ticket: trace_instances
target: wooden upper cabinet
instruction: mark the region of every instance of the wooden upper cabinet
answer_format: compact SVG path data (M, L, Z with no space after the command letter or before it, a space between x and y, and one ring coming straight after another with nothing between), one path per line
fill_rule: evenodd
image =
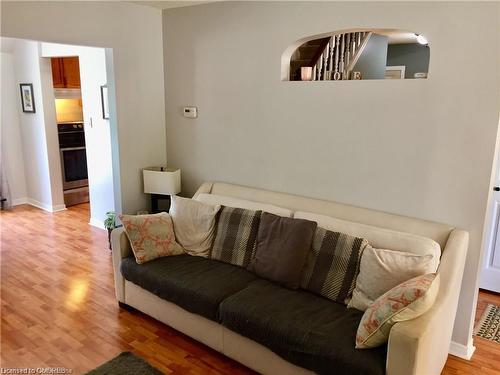
M64 80L62 68L62 58L51 58L52 71L53 85L54 88L64 88Z
M51 61L52 68L53 86L55 88L80 88L81 86L80 80L79 61L78 57L61 57L59 58L52 58Z
M80 80L79 59L78 57L67 57L63 58L62 57L63 63L64 80L67 88L80 88L81 86Z

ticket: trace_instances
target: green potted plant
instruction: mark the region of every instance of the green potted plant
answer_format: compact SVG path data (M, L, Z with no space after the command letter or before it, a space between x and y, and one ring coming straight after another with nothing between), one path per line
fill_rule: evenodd
M110 251L112 249L111 244L111 231L117 227L116 222L116 212L112 211L108 211L110 212L106 212L106 218L104 221L104 227L107 229L108 233L108 237L109 247Z

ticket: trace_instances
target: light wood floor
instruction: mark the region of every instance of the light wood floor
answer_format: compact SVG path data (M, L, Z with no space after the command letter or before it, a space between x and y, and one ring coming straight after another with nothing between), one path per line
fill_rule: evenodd
M0 357L1 367L64 367L73 369L73 374L81 374L110 359L122 351L132 351L146 359L153 365L166 373L181 374L253 374L253 372L220 354L141 313L122 310L118 307L114 298L111 257L107 245L107 232L89 226L88 205L79 205L62 212L51 214L29 206L18 206L11 211L0 213L1 239L1 324ZM472 361L468 362L450 356L443 374L500 374L500 345L476 337L475 342L477 349ZM478 308L478 318L488 302L500 305L500 295L481 292Z

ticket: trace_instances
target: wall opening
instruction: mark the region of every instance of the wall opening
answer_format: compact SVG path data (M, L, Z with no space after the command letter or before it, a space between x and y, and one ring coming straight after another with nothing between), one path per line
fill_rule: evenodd
M311 36L302 39L289 46L282 55L281 77L283 81L323 81L393 79L426 79L429 71L430 50L428 42L424 35L409 31L390 29L349 29L329 33Z

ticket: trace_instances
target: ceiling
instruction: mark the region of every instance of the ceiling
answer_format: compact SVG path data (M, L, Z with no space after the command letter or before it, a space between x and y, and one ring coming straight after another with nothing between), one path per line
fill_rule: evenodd
M193 1L187 0L183 1L181 0L179 1L134 1L134 3L142 5L154 7L160 9L166 9L182 7L197 5L213 2L219 0L215 0Z

